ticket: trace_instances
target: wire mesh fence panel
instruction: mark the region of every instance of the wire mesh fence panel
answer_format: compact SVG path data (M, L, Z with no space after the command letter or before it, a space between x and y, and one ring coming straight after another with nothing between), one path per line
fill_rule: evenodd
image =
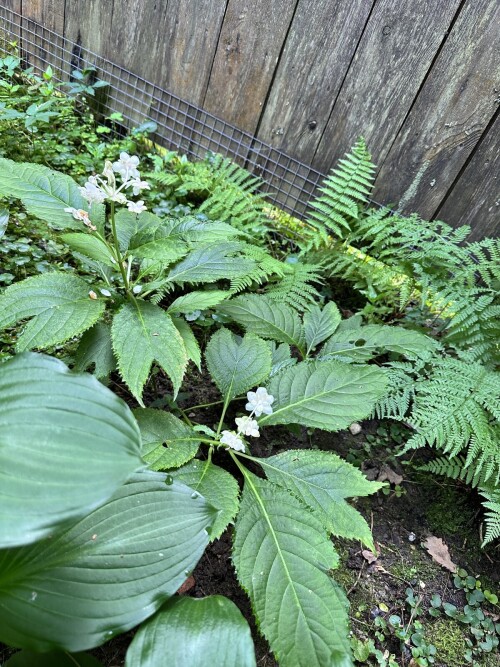
M95 69L95 76L107 82L108 86L98 89L95 100L91 101L92 111L103 116L115 112L122 114L124 130L130 129L148 120L154 121L157 129L151 137L154 142L166 148L180 151L192 158L204 158L208 152L219 153L230 158L264 181L262 191L270 202L296 217L304 217L308 202L314 194L324 175L245 132L93 52L5 6L0 4L0 47L5 51L12 48L15 41L24 65L33 68L36 74L41 74L50 64L56 81L70 81L74 70Z

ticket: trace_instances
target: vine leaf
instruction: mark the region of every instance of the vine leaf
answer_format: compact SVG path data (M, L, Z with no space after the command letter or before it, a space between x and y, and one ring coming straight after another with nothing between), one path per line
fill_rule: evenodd
M282 667L352 667L348 635L347 599L328 574L338 561L332 544L318 519L306 510L301 502L287 491L246 472L240 511L236 522L233 557L239 581L248 593L263 633Z

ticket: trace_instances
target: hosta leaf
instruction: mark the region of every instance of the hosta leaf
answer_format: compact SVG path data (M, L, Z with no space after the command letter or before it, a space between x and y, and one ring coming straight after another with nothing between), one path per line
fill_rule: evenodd
M6 209L1 208L3 209L0 209L0 240L5 233L9 219L9 211Z
M273 413L259 418L260 425L297 423L306 426L332 431L346 428L352 423L369 415L376 401L384 394L387 384L385 374L379 368L368 366L355 366L336 361L316 362L302 362L275 375L268 384L268 392L274 396Z
M264 295L254 295L250 294L240 296L223 303L218 307L219 311L228 316L249 332L253 333L263 338L270 339L296 346L301 349L304 342L303 328L298 315L295 310L284 304L279 303Z
M25 163L19 163L0 157L0 195L15 197L21 200L27 212L49 223L56 228L65 229L69 228L82 230L82 222L74 219L72 215L63 210L69 207L79 209L88 210L88 204L81 195L77 183L70 177L41 165Z
M78 233L74 232L61 235L61 240L68 245L71 249L88 257L118 270L118 266L111 252L105 242L101 240L97 237L87 233Z
M259 461L263 467L269 480L287 489L299 498L314 511L317 517L330 532L336 535L362 540L373 550L373 539L365 521L359 513L344 501L348 497L369 495L379 490L384 484L369 481L359 470L339 457L329 452L305 450L290 450ZM355 533L358 528L359 534Z
M188 359L193 361L199 370L201 370L201 349L194 333L187 321L181 318L176 317L172 317L172 321L179 333L183 341Z
M165 411L149 408L135 410L134 414L140 429L142 441L142 456L153 470L165 470L178 467L188 462L196 455L201 439L195 431L175 416Z
M236 258L232 256L241 247L237 241L233 243L220 243L195 249L181 262L171 269L168 277L173 282L182 284L186 282L194 283L201 282L211 283L221 279L234 279L252 272L257 266L253 260L242 257Z
M329 301L322 310L319 306L314 305L305 313L303 318L307 350L308 353L334 333L338 326L341 320L341 315L339 310L335 303Z
M174 482L167 484L165 475L148 471L137 474L117 491L107 503L67 530L28 547L0 551L0 642L37 651L60 649L76 652L100 645L112 637L135 626L155 612L179 587L196 564L208 542L206 527L211 525L215 512L202 497L184 485Z
M140 453L141 443L137 424L125 403L91 376L72 373L62 362L44 355L25 353L0 364L0 546L12 546L30 543L52 533L55 527L67 521L84 515L107 500L115 490L141 463Z
M92 656L86 653L70 654L63 652L36 653L27 650L23 650L13 655L5 664L5 667L103 667L102 663Z
M220 511L212 527L210 534L211 541L219 538L237 513L239 504L239 486L235 478L231 474L207 460L201 461L196 459L172 473L175 479L182 482L199 493L214 507Z
M384 325L368 325L357 328L337 331L326 343L321 352L321 356L333 355L346 361L362 362L368 360L377 355L389 350L412 358L424 356L436 349L437 343L427 336L421 333L399 327Z
M193 291L185 295L179 297L172 302L168 308L168 313L190 313L197 310L202 310L210 308L220 303L225 299L231 296L231 292L220 290L208 290L204 291Z
M306 510L303 504L289 492L247 473L239 514L236 520L233 558L239 581L248 593L260 627L282 667L352 667L348 635L347 599L327 573L338 563L332 544L318 519Z
M93 375L100 379L109 376L110 373L116 369L116 360L113 352L111 338L111 327L103 322L99 322L84 333L80 341L76 352L75 359L74 370L79 372L86 371L93 366Z
M0 330L25 319L32 318L17 340L17 350L22 351L28 349L41 348L60 344L90 328L99 318L105 309L105 302L101 299L92 299L89 294L89 284L75 275L51 272L31 277L9 286L0 297Z
M205 354L208 370L225 399L229 401L238 395L259 384L268 377L271 369L271 354L268 346L265 341L252 334L247 334L242 338L237 336L225 328L221 328L211 338L207 345Z
M233 602L223 596L210 596L205 598L197 599L187 597L173 598L151 619L138 630L127 652L125 667L157 667L165 663L165 656L168 656L168 664L172 666L201 667L212 665L219 667L256 667L254 648L249 626L239 610Z
M124 304L113 320L112 331L113 348L117 358L120 374L136 398L141 402L142 389L149 375L152 363L156 361L171 379L176 395L181 384L187 362L187 356L183 341L169 315L159 307L137 299L134 304Z

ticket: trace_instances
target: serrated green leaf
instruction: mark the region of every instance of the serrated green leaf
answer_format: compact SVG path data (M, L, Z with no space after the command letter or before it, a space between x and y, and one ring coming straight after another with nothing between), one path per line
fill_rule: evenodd
M291 357L291 350L290 345L283 343L277 345L275 341L268 341L272 356L270 377L288 366L296 364L298 359Z
M77 232L62 234L60 238L65 243L73 250L99 262L101 262L107 266L114 268L118 270L118 265L106 243L90 233L78 233Z
M237 241L232 243L220 243L195 249L181 262L171 269L168 278L173 282L182 284L187 282L192 283L204 282L211 283L221 279L234 279L252 272L257 266L255 261L241 256L236 258L232 255L239 250L240 245Z
M437 349L437 343L424 334L399 327L384 325L368 325L353 329L349 329L337 331L332 337L328 339L321 351L321 356L332 355L346 361L363 362L388 350L398 353L410 358L422 357Z
M137 625L156 611L179 587L200 558L208 542L207 526L211 526L215 512L200 495L193 496L192 490L176 482L167 485L165 475L147 470L135 475L113 495L109 501L66 531L30 546L0 551L0 642L41 652L56 649L78 652L100 645L112 637Z
M284 304L278 303L267 296L250 294L237 297L221 304L217 310L231 318L249 332L253 333L263 338L270 339L296 346L301 350L304 343L304 335L303 328L298 315L295 310Z
M172 317L172 321L179 333L184 343L188 359L192 360L200 372L201 370L201 350L199 344L191 327L183 318Z
M26 163L19 163L0 157L0 195L14 197L20 199L28 212L60 229L82 229L82 222L75 220L71 214L64 211L65 208L71 207L88 211L88 204L81 195L77 183L70 177L41 165Z
M236 515L239 505L239 486L235 478L231 474L207 460L205 461L194 460L172 473L175 479L182 482L199 493L214 507L220 512L214 523L210 532L210 540L218 539Z
M239 581L248 593L260 627L282 667L352 667L348 636L347 599L327 573L337 565L338 559L323 527L313 514L306 511L303 504L287 491L246 473L240 511L236 520L233 558Z
M116 359L112 347L110 326L102 322L99 322L84 333L79 343L75 356L74 370L78 372L83 372L94 366L93 375L99 379L107 377L116 369Z
M140 259L146 259L155 261L163 266L167 266L179 260L187 255L189 249L187 245L176 240L168 238L151 241L130 251L130 254Z
M263 416L259 420L260 425L297 423L306 426L331 431L347 428L350 424L369 415L376 401L384 395L387 383L385 374L380 369L370 366L355 366L336 361L315 362L302 362L275 375L268 384L268 392L275 397L272 414Z
M225 299L231 297L231 292L220 290L208 290L204 291L193 291L174 300L167 310L170 314L183 313L190 313L194 311L207 309L219 304Z
M9 286L0 297L0 330L25 319L32 318L17 340L17 350L21 351L29 349L42 348L63 343L88 329L99 319L105 308L105 300L89 298L89 284L75 275L53 272L31 277Z
M86 653L70 654L63 652L36 653L27 650L23 650L13 655L6 663L4 667L103 667L102 663L92 656Z
M303 321L308 354L320 344L334 333L338 326L341 320L341 315L339 310L335 303L329 301L322 310L318 305L313 305L304 315Z
M179 467L186 463L196 456L201 439L193 429L173 415L164 411L150 408L135 409L134 414L140 429L142 442L142 456L152 470L166 470Z
M349 497L369 495L378 491L384 484L369 481L359 470L331 452L304 450L290 450L259 461L270 481L283 487L294 494L312 509L325 528L334 535L360 540L373 550L374 548L372 535L364 518L344 500Z
M70 520L84 515L107 500L115 490L141 463L140 453L141 445L138 427L126 404L91 376L72 373L61 361L44 355L25 352L0 365L0 466L2 482L0 486L0 546L13 546L30 543L52 533L55 528Z
M271 354L268 346L265 341L251 333L241 338L224 328L220 328L211 338L207 345L205 355L208 369L211 376L227 402L231 401L236 396L258 385L269 376L271 368Z
M125 667L157 667L165 663L165 656L168 656L168 664L174 667L205 667L210 664L219 667L256 667L254 648L249 626L234 603L222 596L210 596L202 599L182 597L171 600L151 619L138 630L127 652Z
M187 362L187 356L183 341L177 329L168 314L157 306L137 299L134 304L124 304L113 319L112 330L113 349L117 358L120 374L136 398L141 402L142 389L148 377L153 362L157 362L170 378L176 395L182 381Z
M140 233L144 230L150 229L152 224L160 224L160 219L147 212L143 212L140 216L125 209L119 209L115 214L115 227L120 249L123 253L128 250L132 238Z

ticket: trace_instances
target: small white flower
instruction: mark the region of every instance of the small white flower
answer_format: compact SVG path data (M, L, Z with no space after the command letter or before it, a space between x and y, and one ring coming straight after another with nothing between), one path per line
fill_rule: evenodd
M104 168L102 174L108 181L111 184L115 185L115 178L113 170L113 166L111 162L107 160L106 159Z
M244 444L242 440L238 435L233 432L225 430L226 431L222 431L222 436L220 439L220 443L226 445L228 448L244 452L245 448Z
M133 187L133 195L136 196L143 190L150 190L150 186L148 182L139 180L141 178L134 178L128 182L127 187Z
M254 392L248 392L247 395L248 402L245 407L247 411L252 412L258 417L264 413L269 415L272 414L273 410L271 406L274 401L274 397L268 393L264 387L260 387Z
M125 182L131 179L139 179L140 175L137 169L139 162L139 158L136 156L130 156L125 152L121 152L119 160L113 163L112 166L113 171L120 174Z
M260 437L258 421L254 420L249 416L242 416L244 417L236 418L235 420L238 427L238 432L246 436Z
M144 204L144 200L139 200L138 202L134 202L128 201L127 203L127 207L130 212L138 214L146 210L147 210L147 208Z
M126 196L122 193L118 192L115 192L110 195L110 200L122 204L128 203L127 200Z
M83 198L87 200L90 204L95 203L103 203L106 198L106 193L98 186L94 177L91 177L85 184L84 186L79 188L81 194Z
M82 209L77 209L70 207L64 209L65 212L72 214L75 219L81 221L88 227L93 231L96 231L96 226L94 226L90 220L88 212Z

